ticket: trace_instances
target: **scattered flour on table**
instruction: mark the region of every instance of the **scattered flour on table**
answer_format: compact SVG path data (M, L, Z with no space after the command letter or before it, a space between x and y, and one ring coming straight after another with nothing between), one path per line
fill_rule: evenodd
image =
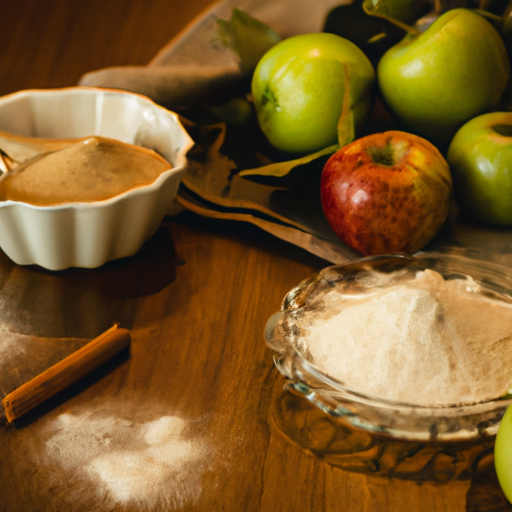
M145 507L157 504L165 506L167 510L176 510L195 500L201 493L201 474L199 462L204 459L208 452L200 440L190 439L183 435L188 422L178 416L163 416L153 421L138 423L112 416L98 415L90 411L79 414L65 413L57 417L53 426L56 431L46 443L46 453L68 471L79 471L95 484L95 488L107 498L117 503L133 504Z
M19 339L24 340L24 338L29 338L0 328L0 358L13 357L21 354L26 352L25 344L21 343Z
M480 293L477 283L470 279L445 280L438 272L427 270L418 273L412 279L382 287L371 293L348 295L334 289L324 297L321 312L303 331L298 341L312 362L330 376L361 392L386 398L420 404L444 404L479 401L500 396L512 386L512 304L485 297Z

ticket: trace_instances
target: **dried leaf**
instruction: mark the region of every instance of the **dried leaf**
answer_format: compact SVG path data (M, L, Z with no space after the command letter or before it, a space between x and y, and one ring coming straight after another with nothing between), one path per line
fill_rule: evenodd
M320 238L333 241L338 240L324 217L320 200L319 190L319 177L325 159L314 160L312 169L305 165L301 166L293 176L293 183L289 187L284 178L273 179L273 183L260 183L240 177L239 170L244 168L237 152L242 141L237 137L240 130L227 130L224 123L200 126L187 119L183 119L183 123L196 143L189 155L189 164L181 185L195 195L219 209L226 209L249 212L253 215L264 216L277 222L282 222ZM254 152L246 144L244 153ZM301 182L300 172L304 172L304 183ZM304 211L308 212L307 216L302 215Z
M211 218L251 223L276 237L295 245L331 263L342 263L357 257L356 253L337 239L329 240L275 219L262 216L258 210L236 209L220 209L217 205L206 202L186 189L183 185L178 192L177 200L183 207L200 215Z

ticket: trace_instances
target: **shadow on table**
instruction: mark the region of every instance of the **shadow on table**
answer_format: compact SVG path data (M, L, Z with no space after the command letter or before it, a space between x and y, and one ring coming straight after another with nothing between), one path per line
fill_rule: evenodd
M467 480L479 473L481 463L493 455L494 437L477 441L451 442L425 442L398 440L355 428L342 419L332 417L310 402L284 388L273 405L272 418L280 430L291 440L333 466L349 471L378 476L398 478L421 482L427 481L443 483L455 480Z
M71 354L116 323L125 328L132 329L138 299L158 292L174 281L176 277L176 258L173 241L168 227L164 224L136 255L109 263L97 269L80 269L76 268L54 272L34 266L20 266L15 264L0 250L0 399ZM57 405L77 394L129 359L129 349L123 351L76 383L44 403L15 424L19 427L29 423Z
M274 404L271 416L277 427L290 440L333 466L344 470L368 475L439 484L446 484L454 480L471 480L466 499L466 512L512 512L512 506L506 499L501 490L495 473L493 452L494 438L456 443L425 443L394 440L357 429L342 420L333 418L302 397L283 388Z
M168 227L164 224L136 255L110 262L97 269L87 269L73 268L61 271L49 271L37 266L21 266L14 263L0 250L0 325L3 330L25 335L58 338L66 337L93 338L116 323L123 327L131 328L138 298L156 293L174 281L176 276L176 258L173 241Z
M512 511L512 506L506 499L499 485L494 467L494 459L491 451L488 456L482 459L479 464L478 469L471 480L471 484L466 499L466 512L508 512Z

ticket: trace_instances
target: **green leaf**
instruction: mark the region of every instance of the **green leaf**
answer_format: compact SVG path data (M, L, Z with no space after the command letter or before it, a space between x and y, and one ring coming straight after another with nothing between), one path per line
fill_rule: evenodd
M351 41L365 53L375 67L384 53L392 46L398 43L404 36L407 32L397 26L386 19L375 16L369 16L363 9L363 0L355 0L351 3L338 5L329 11L324 24L323 31L329 33L333 33Z
M225 121L228 125L237 126L242 126L250 122L253 115L251 103L246 99L238 97L235 97L225 103L211 106L210 109L221 121Z
M424 11L429 2L425 0L364 0L363 4L363 8L366 13L371 16L375 16L386 19L409 33L418 35L421 33L411 25L417 20Z
M249 176L253 175L264 176L282 177L291 172L294 168L311 162L314 160L326 155L333 153L339 148L339 144L334 144L314 153L296 159L280 162L276 162L257 168L244 170L239 173L239 176Z
M429 0L364 0L363 7L368 14L398 21L409 25L412 24L425 12L426 8L429 4Z
M229 21L222 19L217 20L219 27L219 37L224 44L231 46L238 55L243 69L250 71L254 69L261 58L271 47L281 40L281 37L270 27L264 23L254 18L240 9L234 8L231 17Z
M351 107L350 86L350 80L349 82L350 74L348 64L344 63L343 65L344 69L344 91L342 111L337 126L337 133L339 146L342 147L351 142L355 139L355 124L353 112Z

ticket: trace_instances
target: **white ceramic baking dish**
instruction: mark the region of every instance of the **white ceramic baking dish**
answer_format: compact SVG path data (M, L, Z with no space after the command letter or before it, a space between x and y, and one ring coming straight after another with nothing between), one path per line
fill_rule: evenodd
M0 98L0 130L24 136L51 138L79 138L93 135L112 138L154 150L171 163L172 167L148 185L133 189L106 200L84 203L71 202L54 206L38 206L10 200L0 202L0 248L15 262L22 265L35 264L50 270L59 270L71 267L95 268L111 260L133 255L154 233L171 206L187 164L186 154L194 143L181 124L177 115L141 95L122 91L90 87L69 87L58 89L24 90Z

